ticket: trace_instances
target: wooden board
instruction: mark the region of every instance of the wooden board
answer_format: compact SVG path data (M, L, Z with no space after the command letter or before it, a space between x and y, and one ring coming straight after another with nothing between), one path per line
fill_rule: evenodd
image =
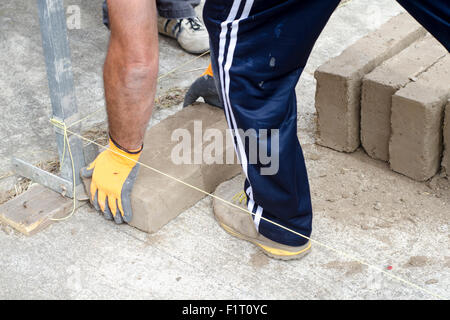
M60 218L64 217L70 213L73 207L73 200L62 196L62 195L35 183L30 189L0 206L0 222L8 225L20 232L26 235L32 235L53 223L52 218Z

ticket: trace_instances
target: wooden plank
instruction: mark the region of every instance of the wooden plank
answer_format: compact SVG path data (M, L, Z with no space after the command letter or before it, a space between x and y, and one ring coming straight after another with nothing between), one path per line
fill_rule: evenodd
M35 183L30 189L0 206L0 222L8 225L20 232L26 235L32 235L43 229L53 223L52 218L61 218L67 216L71 211L73 207L73 200L62 196L62 195Z

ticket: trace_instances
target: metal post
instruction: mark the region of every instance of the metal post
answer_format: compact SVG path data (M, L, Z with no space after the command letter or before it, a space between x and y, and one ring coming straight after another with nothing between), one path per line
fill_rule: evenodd
M63 122L68 126L79 118L74 87L69 44L67 33L66 17L62 0L37 0L44 55L47 68L47 72L53 117ZM79 171L85 164L82 141L77 136L70 136L69 140L74 162L76 186L81 183L79 175ZM69 155L66 148L64 160L62 164L61 177L66 180L72 181L72 166ZM59 155L61 161L64 147L64 135L62 130L55 128ZM77 133L80 129L80 125L75 125L69 129Z
M76 102L67 29L63 0L37 0L44 55L46 64L50 95L52 106L52 117L65 124L73 132L79 133L81 124L71 125L79 119L79 115ZM60 176L52 174L22 160L13 157L12 161L15 172L68 197L74 197L73 191L75 187L78 200L83 200L87 199L79 174L80 170L87 162L93 160L98 152L98 149L91 146L83 147L82 139L73 135L68 138L73 159L75 175L75 186L73 184L73 170L68 148L64 148L64 130L55 127L56 138L61 167Z

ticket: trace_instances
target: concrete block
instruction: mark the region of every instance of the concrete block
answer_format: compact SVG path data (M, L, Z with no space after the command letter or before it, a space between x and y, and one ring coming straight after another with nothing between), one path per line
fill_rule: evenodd
M438 172L441 162L442 140L442 128L444 108L450 95L450 55L448 54L422 74L416 81L410 83L396 93L392 99L391 130L391 136L389 148L390 165L393 170L419 181L424 181L432 177Z
M376 31L359 40L354 44L342 52L339 56L332 59L317 69L315 76L317 81L316 98L316 108L318 116L318 144L340 151L351 152L355 151L360 145L360 107L362 78L380 64L398 53L418 39L424 36L426 32L414 19L407 14L400 14L390 20Z
M389 161L389 149L391 109L392 96L400 89L417 77L428 68L447 53L446 49L436 40L429 34L424 38L419 40L395 56L387 60L364 77L362 88L361 111L361 143L368 155L373 158L385 161Z
M227 147L225 143L225 137L227 125L223 111L205 104L200 104L187 107L162 121L147 131L144 143L145 147L140 161L160 171L210 193L222 182L230 179L241 172L241 168L236 159L233 164L226 164L226 153L235 154L233 145ZM132 194L133 219L129 224L139 229L151 233L155 232L205 196L206 195L168 177L141 166ZM214 151L222 158L224 164L212 164L208 165L202 162L197 164L175 164L171 157L172 150L180 142L171 140L174 129L186 129L194 141L194 128L201 122L203 133L210 128L219 129L223 136L223 149ZM210 145L212 141L202 141L201 135L196 148L192 142L192 159L201 152L203 152L205 146Z
M450 100L449 100L445 109L445 118L443 132L443 141L444 145L443 156L442 167L446 175L450 177Z

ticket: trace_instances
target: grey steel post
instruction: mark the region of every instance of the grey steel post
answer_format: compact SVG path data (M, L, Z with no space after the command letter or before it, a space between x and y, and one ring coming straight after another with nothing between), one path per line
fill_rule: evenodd
M70 50L67 32L66 18L64 9L63 0L37 0L43 48L47 70L50 95L52 106L52 116L60 121L65 122L67 126L79 119L75 93L70 54ZM69 140L74 162L76 186L81 183L79 175L79 171L85 164L82 141L77 136L70 136ZM69 155L66 147L65 157L62 164L61 177L65 180L72 181L72 167ZM64 144L64 135L62 130L55 128L58 149L60 160L62 159ZM70 128L70 130L78 133L80 129L80 125L76 125Z

